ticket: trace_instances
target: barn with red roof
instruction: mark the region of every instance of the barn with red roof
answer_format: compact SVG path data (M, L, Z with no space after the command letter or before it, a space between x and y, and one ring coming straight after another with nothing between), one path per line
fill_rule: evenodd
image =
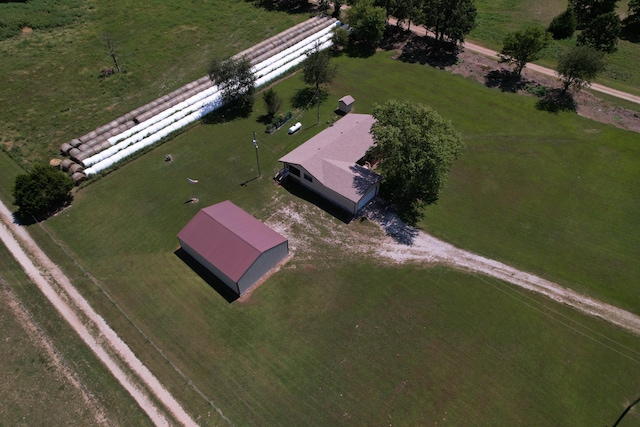
M194 217L177 235L182 249L217 277L238 295L242 295L248 290L261 278L288 255L288 243L287 239L228 200L220 203L201 209Z

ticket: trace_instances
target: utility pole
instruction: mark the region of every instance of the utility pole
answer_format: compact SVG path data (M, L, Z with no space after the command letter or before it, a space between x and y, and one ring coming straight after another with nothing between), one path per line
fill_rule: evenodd
M256 137L256 133L254 130L253 134L254 133L253 143L256 151L256 158L258 170L258 177L261 177L261 172L259 158L258 150L258 146Z

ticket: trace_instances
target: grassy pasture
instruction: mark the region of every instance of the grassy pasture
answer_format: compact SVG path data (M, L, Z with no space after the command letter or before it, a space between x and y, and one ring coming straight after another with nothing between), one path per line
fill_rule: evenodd
M566 114L554 115L534 110L535 99L501 93L444 72L391 60L388 52L366 59L338 58L340 74L322 111L322 125L316 127L314 110L298 118L305 126L301 133L288 137L282 130L269 137L255 121L262 103L251 118L217 125L198 125L80 191L72 207L47 222L45 227L89 271L131 319L236 425L304 424L313 425L434 424L445 420L455 425L604 425L613 422L638 391L639 340L610 326L492 280L438 268L396 266L351 253L322 239L336 230L354 229L366 235L375 229L364 221L345 225L271 183L280 156L322 129L341 95L353 94L358 112L368 112L373 104L394 97L430 104L462 132L469 148L456 164L440 204L427 210L424 228L459 245L505 261L640 313L636 289L638 229L632 212L637 212L637 135ZM294 225L292 231L307 239L288 266L255 291L249 302L229 304L176 256L178 230L202 207L228 198L262 220L272 217L283 204L308 212L317 231ZM224 422L181 379L64 252L36 226L31 228L46 248L138 354L204 424ZM302 84L297 76L277 84L276 91L287 101ZM258 130L263 178L258 180L251 131ZM616 288L599 286L608 276L615 277ZM190 196L200 197L200 205L184 204ZM638 421L637 412L629 415L629 426ZM200 183L189 187L186 177L199 179ZM166 153L173 154L173 163L164 163Z
M472 31L468 38L500 52L504 37L507 33L518 30L529 24L538 24L546 28L554 17L566 9L567 5L567 0L476 0L475 3L478 11L477 28ZM619 40L617 52L607 56L607 68L596 81L620 90L640 95L640 70L637 59L640 55L640 45L623 40ZM554 41L550 47L546 49L539 63L550 68L555 68L557 55L563 50L575 44L575 38L562 41ZM618 5L618 10L621 16L626 16L628 2L622 0Z
M54 363L42 345L31 340L13 311L9 308L2 292L0 307L0 321L2 325L2 339L0 343L0 356L2 360L0 367L0 400L0 425L15 426L48 426L52 425L81 426L99 425L94 415L74 386ZM73 370L84 389L100 403L107 419L117 425L152 425L129 395L123 392L121 387L55 311L36 287L27 277L3 245L0 246L0 286L3 291L6 284L15 293L40 329L47 335L66 364Z
M213 55L229 56L308 18L304 15L265 10L243 0L194 3L188 0L141 2L118 0L103 2L89 0L78 4L76 8L67 8L56 2L55 13L82 14L65 25L47 29L35 28L31 35L20 35L0 41L0 79L3 83L0 99L3 107L0 113L1 144L17 162L29 163L58 155L60 145L103 125L128 112L206 74L206 68ZM117 54L123 73L106 78L98 78L101 69L114 66L101 39L104 34L110 34L117 46ZM45 0L33 0L26 3L0 3L0 17L13 16L24 9L49 3Z

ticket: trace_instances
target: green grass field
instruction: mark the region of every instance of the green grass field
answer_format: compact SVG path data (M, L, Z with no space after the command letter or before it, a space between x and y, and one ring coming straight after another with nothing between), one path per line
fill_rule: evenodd
M267 11L243 0L207 2L199 2L196 8L189 0L144 2L115 1L103 2L89 0L75 5L69 13L81 15L58 27L45 29L36 28L29 36L20 35L0 41L0 79L3 83L0 100L4 107L0 113L1 145L19 162L47 161L58 154L60 145L99 127L130 111L206 74L207 65L214 55L229 56L306 19L309 15ZM104 79L98 77L102 69L114 66L101 39L104 34L110 34L117 45L117 53L123 73ZM50 3L46 0L34 0L27 3L0 3L0 16L14 15L13 9L29 8Z
M469 38L497 51L501 50L504 37L507 33L518 30L529 24L536 24L547 28L554 17L566 9L568 2L559 0L475 0L478 12L477 27L470 33ZM617 52L607 55L607 68L598 78L596 82L624 91L640 95L640 70L637 59L640 55L640 45L623 40L619 40ZM555 69L557 55L563 50L575 44L575 35L573 39L553 42L545 51L539 63L550 68ZM618 11L621 16L626 16L628 1L620 1L618 5Z
M256 120L262 106L249 119L195 127L79 191L72 208L46 222L45 228L73 254L132 319L235 425L303 424L371 425L383 420L402 425L433 423L443 418L455 425L579 425L612 423L638 392L637 370L640 350L637 338L501 283L440 268L403 267L352 254L346 257L340 248L322 242L323 232L308 237L311 246L300 248L287 267L255 291L249 303L228 303L177 257L177 233L199 208L228 198L263 221L290 203L313 211L312 221L328 230L347 227L371 234L373 226L358 222L347 225L297 199L270 181L280 156L325 127L338 98L348 92L355 97L357 112L368 112L373 104L394 97L423 102L435 108L461 131L469 147L453 169L450 182L439 204L426 210L424 228L460 246L465 246L639 313L640 305L635 287L638 232L632 213L637 210L637 191L631 184L637 178L638 135L598 124L569 113L554 115L534 109L535 99L490 90L474 82L425 67L391 60L388 52L366 59L338 58L340 74L322 111L322 124L316 127L314 110L297 117L306 127L296 136L258 134L263 178L258 180L251 132L264 129ZM142 338L83 273L36 225L32 229L55 259L161 379L203 421L214 413ZM303 85L297 75L275 86L286 101ZM192 196L201 198L198 206L183 203ZM188 186L187 176L200 180L198 186ZM173 163L163 162L167 153L173 154ZM304 236L304 227L291 230ZM631 414L629 426L639 419Z
M2 339L0 343L0 356L2 360L0 367L0 400L0 426L45 426L56 425L79 426L100 425L77 389L56 365L40 342L34 342L25 331L20 321L7 305L5 289L9 288L19 299L41 331L50 339L62 360L72 370L86 392L99 403L107 419L115 425L152 425L129 395L125 393L118 383L50 305L34 284L29 280L4 246L0 244L0 322L2 326Z
M357 112L369 112L374 104L396 97L432 106L461 130L468 147L451 172L449 183L438 204L425 210L424 229L459 246L505 262L640 314L637 213L640 209L638 136L566 113L555 115L535 110L535 99L490 90L475 82L417 65L392 60L385 51L370 58L338 58L339 75L322 110L322 124L316 127L314 110L295 117L305 128L293 137L281 131L267 137L256 118L264 112L260 99L251 118L213 125L198 125L78 191L73 206L30 232L106 319L202 425L225 425L214 409L189 386L190 380L236 425L436 425L610 425L639 393L640 344L638 339L608 325L495 280L462 274L443 267L399 266L348 251L351 242L328 244L324 238L335 231L353 230L368 236L376 231L367 221L346 225L272 183L278 158L325 127L341 95L354 95ZM213 52L233 53L306 17L255 10L248 1L229 2L195 8L186 2L125 5L83 3L86 9L74 24L1 41L0 77L9 83L0 95L6 107L0 115L4 143L11 157L21 163L50 157L59 145L203 74ZM280 206L291 206L304 212L321 232L294 225L290 230L305 241L285 268L256 290L247 303L228 303L177 256L177 233L200 208L228 198L263 221L277 213ZM15 271L2 250L0 259L3 275L31 305L55 335L57 324L41 298ZM477 2L480 12L496 14L496 31L532 16L532 2ZM109 64L98 38L107 28L119 39L126 74L100 81L96 72ZM95 382L123 424L143 422L143 417L127 399L117 402L116 387L103 372ZM21 168L4 153L0 153L0 198L10 201L10 187ZM70 360L81 360L88 370L100 365L66 337ZM275 86L286 102L303 86L297 75ZM258 179L252 131L257 130L263 178ZM188 378L180 377L148 342L158 345ZM545 16L554 16L558 2L543 3ZM635 409L621 425L636 425L640 417ZM184 204L192 195L200 198L199 205ZM199 179L199 185L189 186L186 177ZM175 161L163 162L169 152ZM240 30L250 24L256 31Z

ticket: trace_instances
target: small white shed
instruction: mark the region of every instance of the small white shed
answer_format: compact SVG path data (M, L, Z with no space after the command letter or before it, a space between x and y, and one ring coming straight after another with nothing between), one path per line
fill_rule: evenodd
M345 114L351 112L355 99L350 95L347 95L338 100L338 104L339 102L338 109L339 111Z

